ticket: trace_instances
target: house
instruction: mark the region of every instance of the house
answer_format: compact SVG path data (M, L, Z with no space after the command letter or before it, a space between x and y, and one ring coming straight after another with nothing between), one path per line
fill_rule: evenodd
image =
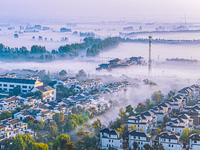
M120 64L121 63L121 59L117 58L114 59L109 61L109 64L112 65Z
M73 87L76 83L76 78L74 77L65 77L63 78L59 78L57 81L57 85L59 85L59 84L64 86L65 87L69 88Z
M34 92L38 91L42 92L43 101L48 102L57 100L56 99L56 89L53 89L51 86L47 85L44 85L36 87L31 91Z
M105 149L107 150L110 148L108 147L113 147L115 149L119 149L117 150L123 149L122 145L123 139L122 141L122 137L120 137L119 132L116 131L111 129L105 128L101 130L100 131L100 147L101 149Z
M195 100L196 99L200 98L200 86L196 84L193 85L189 88L192 88L194 96Z
M190 135L189 139L190 137L190 150L200 150L200 135L196 134L191 134L193 135Z
M39 112L41 113L38 113L35 119L40 121L43 120L43 121L52 120L53 119L53 115L55 114L52 110L46 109L42 111Z
M130 130L130 126L134 126L134 125L136 126L138 131L141 130L146 133L148 132L148 133L155 129L156 129L157 125L157 118L154 114L154 113L150 111L146 111L148 112L145 112L137 116L132 116L128 118L128 123L127 121L128 127L129 131Z
M179 150L183 149L181 147L180 136L179 136L172 134L171 134L167 132L163 132L159 134L159 143L162 144L165 150Z
M15 96L12 96L14 97L0 99L0 107L1 105L0 109L2 109L0 111L2 112L7 110L11 112L13 112L18 106L18 100L20 99Z
M11 78L5 77L7 78L3 77L0 77L0 90L4 90L2 91L7 92L13 91L14 87L19 86L21 90L21 93L26 93L30 92L33 88L40 86L41 86L44 84L38 80L26 79L18 78L14 77L16 78Z
M27 128L27 123L23 123L21 120L17 119L7 119L9 120L4 120L3 123L0 124L0 134L2 138L1 140L3 140L7 138L13 138L18 135L21 134L30 133L31 136L35 136L35 132L30 129Z
M132 149L133 149L133 143L136 142L137 142L138 146L139 147L135 150L140 150L144 149L144 145L147 144L152 145L152 142L150 140L150 136L151 138L150 134L145 133L140 131L134 130L133 130L129 132L129 148Z
M169 117L170 112L171 114L172 109L170 105L166 103L162 103L160 104L157 106L156 106L152 109L151 110L154 114L155 115L157 116L157 120L159 123L159 121L163 122L164 117L170 118Z
M193 122L195 126L199 126L200 124L200 106L196 105L194 106L188 106L183 108L180 113L182 114L186 114L190 116L193 120Z
M179 95L177 95L170 99L165 102L171 105L169 106L171 106L173 111L179 111L184 107L186 106L186 100L183 95L177 94Z
M189 99L193 100L194 96L194 92L192 88L190 87L186 87L178 91L178 95L179 94L186 98L187 99L187 103Z
M173 116L171 117L171 121L169 121L166 125L166 127L167 131L177 134L178 134L182 135L183 129L188 128L192 131L194 127L193 123L193 119L188 115L186 114L182 114L178 116Z

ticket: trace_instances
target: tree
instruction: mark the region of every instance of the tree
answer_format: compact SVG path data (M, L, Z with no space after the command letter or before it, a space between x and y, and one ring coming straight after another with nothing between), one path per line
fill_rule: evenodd
M48 150L48 144L40 143L33 143L32 146L32 150Z
M155 150L165 150L162 144L159 144L159 145L155 147Z
M7 119L12 117L12 115L10 111L6 110L7 111L3 111L0 115L0 120L2 120Z
M124 122L126 118L127 120L127 116L126 113L123 109L122 107L119 111L119 114L118 114L121 118Z
M152 93L152 100L154 101L155 105L157 105L161 103L164 99L164 96L160 90L159 91L155 91L153 95Z
M17 38L18 38L18 34L14 34L14 37Z
M4 145L4 150L10 150L11 148L12 139L10 138L5 138L7 139L3 140L2 145Z
M76 150L77 149L74 142L73 141L71 142L66 143L65 148L66 146L66 150Z
M148 110L153 108L155 106L151 103L150 99L146 99L145 103Z
M97 120L92 123L92 127L96 130L101 129L103 125L102 126L101 120L97 118Z
M56 113L53 115L53 119L57 124L57 125L61 126L63 124L64 120L64 114L62 113Z
M70 142L70 136L67 134L62 134L58 136L57 136L55 141L54 142L53 146L53 150L57 150L59 148L62 150L66 149L65 148L66 143Z
M133 149L136 150L138 147L138 143L134 141L133 144Z
M120 132L120 135L121 137L124 131L124 125L123 124L119 126L121 127L116 129L118 130L116 131Z
M78 73L80 77L86 77L87 75L83 69L78 71L80 72Z
M151 146L147 143L143 146L145 150L151 150Z
M67 71L65 70L61 70L59 73L60 76L64 76L67 75Z
M170 99L175 95L175 92L171 90L170 90L167 96L169 100Z
M9 97L14 96L18 96L21 92L21 86L17 85L17 86L13 88L13 90L9 92Z
M131 125L130 128L131 132L133 130L137 130L137 126L135 125Z
M29 122L31 119L34 123L35 119L33 116L29 116L27 117L26 118L26 122Z
M31 134L23 134L25 135L19 134L21 135L17 135L13 140L12 145L12 150L32 150L32 143L36 141L33 139L34 138L29 135Z
M126 112L132 113L131 112L133 111L133 107L130 105L129 104L126 108Z
M81 140L83 141L85 149L86 148L87 149L91 147L93 147L93 149L96 145L97 141L95 137L93 136L90 137L88 133L87 135L83 136Z
M184 140L182 141L189 143L189 139L190 141L189 137L191 134L191 132L189 128L184 128L182 134L180 138L182 139L180 140Z

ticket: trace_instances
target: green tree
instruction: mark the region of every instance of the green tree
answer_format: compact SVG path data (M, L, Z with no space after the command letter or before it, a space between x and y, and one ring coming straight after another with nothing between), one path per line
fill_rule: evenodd
M57 124L59 126L63 125L64 121L64 114L62 113L56 113L53 115L53 119Z
M126 113L123 109L122 107L119 111L119 114L118 114L121 118L124 122L127 118L127 117Z
M3 140L2 145L4 145L4 150L10 150L11 148L12 139L10 138L5 138L7 139Z
M90 137L88 133L87 135L83 136L81 140L82 140L84 144L84 148L88 149L88 148L92 147L95 148L97 141L97 139L93 136Z
M143 146L145 150L151 150L153 148L147 143Z
M160 90L159 91L155 91L152 95L152 100L154 101L155 105L157 105L161 103L164 99L164 96Z
M33 143L32 146L32 150L48 150L48 144L40 143Z
M185 130L184 128L182 134L180 138L185 142L189 143L189 139L190 141L189 137L191 134L191 132L189 128L185 128Z
M12 91L9 92L9 97L14 96L18 96L21 92L21 86L17 85L19 86L14 87Z
M36 141L28 134L24 134L26 135L19 134L21 135L17 135L13 140L12 145L12 150L32 150L32 143Z
M70 142L70 136L67 134L62 134L58 136L57 136L55 141L54 142L53 146L53 150L57 150L59 148L62 150L66 149L65 148L66 143Z
M65 70L61 70L59 73L60 76L64 76L67 75L67 71Z
M10 111L6 110L7 111L3 111L0 115L0 120L2 120L7 119L12 117L12 115Z

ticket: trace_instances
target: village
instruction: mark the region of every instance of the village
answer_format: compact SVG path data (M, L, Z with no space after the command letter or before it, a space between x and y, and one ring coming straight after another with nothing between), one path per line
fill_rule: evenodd
M112 69L119 68L119 67L122 68L127 67L133 65L144 65L146 64L143 57L139 56L140 57L132 57L128 59L129 58L126 58L122 60L118 58L116 58L112 60L111 59L107 65L106 63L100 64L98 68L95 69L99 71L102 70L107 70L111 71Z
M105 98L107 94L116 93L120 91L126 91L127 87L133 86L129 81L125 80L113 82L105 85L100 78L77 79L77 77L71 77L51 78L51 84L45 84L40 80L40 76L35 74L24 76L19 76L15 73L4 73L0 75L0 112L1 110L0 119L0 130L1 149L5 149L8 145L5 141L12 141L16 136L27 134L41 142L47 143L52 141L53 136L58 136L62 133L69 133L80 126L76 134L96 133L87 137L96 139L93 145L93 149L125 149L144 150L152 149L177 150L186 149L197 150L200 146L200 86L195 84L189 87L185 87L176 92L170 91L167 97L162 94L161 91L154 92L151 99L145 101L145 103L140 102L135 109L130 105L127 106L125 111L122 107L119 111L119 118L113 122L111 121L108 126L103 125L100 120L95 121L90 125L86 122L93 118L104 114L117 104L115 100ZM74 123L74 117L78 117L79 121ZM84 75L83 70L78 74ZM52 126L57 129L52 131ZM147 85L151 87L156 85ZM83 128L91 128L86 130Z

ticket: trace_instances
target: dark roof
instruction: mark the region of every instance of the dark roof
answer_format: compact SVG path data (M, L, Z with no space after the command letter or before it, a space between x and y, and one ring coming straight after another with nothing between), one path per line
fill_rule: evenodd
M143 132L135 130L132 130L132 131L128 133L132 136L134 136L147 137L147 134Z
M23 122L22 121L18 119L14 119L7 121L11 124L15 124Z
M122 61L120 60L122 59L117 58L114 59L109 61L110 62Z
M105 129L100 130L100 132L105 133L112 135L117 135L118 133L118 132L112 129L107 128L103 128Z
M195 134L190 135L189 137L190 139L200 141L200 135L199 135L195 133Z
M178 139L179 137L175 135L171 134L167 132L163 132L159 134L159 137L169 139Z
M38 89L43 92L45 92L49 91L54 90L51 86L47 85L44 85L36 87Z
M1 78L0 76L0 82L4 82L17 83L31 84L35 84L36 80L27 79L13 78Z
M2 129L8 126L6 126L6 125L1 123L0 125L0 129Z
M20 99L14 96L12 97L3 99L4 101L8 103L11 102L19 100Z
M109 64L101 64L98 66L109 66Z

